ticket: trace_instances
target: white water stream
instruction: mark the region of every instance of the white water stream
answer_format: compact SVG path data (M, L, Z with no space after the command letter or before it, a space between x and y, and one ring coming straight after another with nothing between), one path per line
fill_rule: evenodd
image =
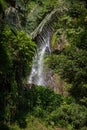
M45 86L46 85L45 78L45 71L44 58L46 54L47 53L51 53L50 44L51 32L50 31L46 31L44 32L40 35L39 36L37 42L38 42L38 46L36 51L35 56L33 60L33 63L30 75L28 81L29 84L33 84Z

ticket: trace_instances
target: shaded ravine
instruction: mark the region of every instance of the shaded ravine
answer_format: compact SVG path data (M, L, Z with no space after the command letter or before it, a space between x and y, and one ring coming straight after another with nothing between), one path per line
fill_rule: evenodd
M44 58L47 52L49 55L51 52L50 43L52 34L52 30L51 30L50 26L45 26L47 27L44 27L42 32L37 37L37 41L36 39L37 43L37 49L35 55L33 59L33 63L30 75L28 80L28 84L34 84L39 85L46 86L47 84L45 80L45 71Z

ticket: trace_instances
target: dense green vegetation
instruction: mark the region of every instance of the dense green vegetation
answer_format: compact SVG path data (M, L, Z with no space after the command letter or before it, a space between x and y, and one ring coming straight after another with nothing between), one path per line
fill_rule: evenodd
M86 130L87 128L87 68L87 29L86 31L87 25L87 2L84 0L51 0L17 0L18 12L17 12L19 16L21 25L21 29L17 28L15 24L10 25L8 20L6 22L5 15L5 9L9 8L8 3L11 6L15 6L15 3L11 1L0 0L0 130L19 130L23 129L30 130L55 130L60 127L66 128L66 130ZM52 29L54 28L52 40L52 48L54 52L53 54L47 57L47 62L49 67L53 72L55 74L59 75L67 84L67 89L68 93L69 93L67 97L55 93L50 89L46 87L38 86L33 85L31 89L27 88L26 85L27 76L29 75L32 63L32 58L34 54L36 47L35 43L29 36L45 17L48 13L57 8L63 9L67 7L66 11L61 11L63 12L58 13L58 18L53 21ZM61 45L62 49L57 53L55 53L55 47L57 43ZM33 124L38 126L32 126Z
M76 3L72 2L72 8L68 13L63 15L59 20L57 32L58 37L59 39L59 35L62 35L62 32L65 36L67 41L66 40L65 46L66 46L60 55L52 55L52 57L51 57L53 60L50 59L50 67L55 71L53 72L59 73L62 78L69 84L70 88L69 90L71 95L78 101L82 104L86 105L87 107L87 73L86 75L87 69L87 50L86 52L87 47L86 38L87 40L87 35L86 26L87 28L86 19L86 15L87 11L83 3L83 6L82 3L78 2Z
M25 77L29 74L31 63L32 57L34 53L35 47L36 47L34 42L32 42L30 38L24 33L26 32L17 32L16 36L11 30L8 25L0 26L2 27L0 31L1 36L0 49L0 126L2 123L9 122L13 122L10 120L13 120L13 116L14 116L17 110L17 106L20 102L19 101L21 100L19 100L22 95L22 88L24 80Z

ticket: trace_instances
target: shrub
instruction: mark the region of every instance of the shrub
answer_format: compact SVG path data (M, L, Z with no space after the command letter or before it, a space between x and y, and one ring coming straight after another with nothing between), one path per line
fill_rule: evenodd
M52 112L49 119L51 121L53 121L57 126L58 124L61 125L62 127L67 126L68 126L69 123L72 127L73 126L74 129L79 129L85 126L87 126L87 108L83 106L77 105L79 104L71 103L70 105L66 104L64 106L64 104L55 111Z

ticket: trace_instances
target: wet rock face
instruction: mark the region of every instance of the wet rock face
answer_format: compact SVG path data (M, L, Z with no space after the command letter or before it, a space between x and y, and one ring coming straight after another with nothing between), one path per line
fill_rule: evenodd
M47 86L55 92L63 95L67 95L66 91L64 87L65 86L65 82L61 79L59 75L52 72L53 71L48 69L46 72L45 77L45 81L47 84Z
M18 28L21 28L21 23L19 17L18 11L17 8L11 6L9 7L5 10L5 17L6 23L7 21L10 25L14 25Z
M8 8L7 9L5 12L6 20L14 24L16 24L17 20L16 14L17 16L17 10L13 7L11 6Z

